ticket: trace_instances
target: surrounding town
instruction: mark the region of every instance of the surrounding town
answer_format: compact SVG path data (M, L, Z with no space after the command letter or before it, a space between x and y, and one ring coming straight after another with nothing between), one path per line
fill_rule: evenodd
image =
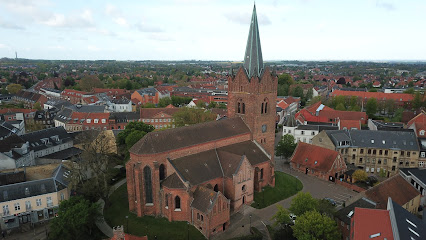
M8 239L285 239L416 239L426 239L426 120L424 88L426 83L426 62L286 61L263 61L256 11L254 7L246 46L241 42L241 53L245 47L244 62L194 61L84 61L13 59L0 58L0 195L2 236Z

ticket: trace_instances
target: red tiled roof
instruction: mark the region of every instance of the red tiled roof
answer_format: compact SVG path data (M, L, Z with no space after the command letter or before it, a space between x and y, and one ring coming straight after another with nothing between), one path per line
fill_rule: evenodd
M375 98L378 100L383 100L392 99L399 102L400 101L408 102L413 100L413 95L411 94L397 93L392 93L372 92L350 91L349 91L336 90L331 93L331 96L355 96L368 99L371 98Z
M283 110L289 107L289 103L288 105L285 101L281 100L281 101L277 103L277 106L283 109Z
M314 145L305 143L303 142L299 142L291 159L291 162L319 171L324 172L329 172L339 154L337 151L332 150Z
M97 96L89 96L91 97L87 97L83 98L83 101L88 104L92 104L98 102L99 100Z
M403 206L408 202L420 194L410 183L405 180L398 174L369 189L365 193L366 197L371 200L377 203L376 208L379 209L386 209L387 205L388 197L391 197L393 201L402 206Z
M340 120L340 130L346 129L345 128L349 130L355 128L359 130L361 130L361 122L358 120Z
M140 118L143 119L152 118L157 115L161 113L171 116L181 109L177 108L141 108L140 113Z
M4 109L0 109L0 114L11 113L26 113L26 114L30 113L34 113L38 110L32 109L24 109L12 108L8 109L10 108L6 108Z
M410 126L414 123L416 122L417 123L426 123L426 112L422 111L422 112L410 120L407 125Z
M394 240L393 235L392 228L390 220L389 211L385 210L371 209L358 208L356 207L354 211L353 217L354 225L352 230L354 234L353 236L353 240L361 240L370 239L373 234L381 234L377 239L381 239Z
M166 105L166 108L175 108L175 106L171 104L170 103L167 107Z

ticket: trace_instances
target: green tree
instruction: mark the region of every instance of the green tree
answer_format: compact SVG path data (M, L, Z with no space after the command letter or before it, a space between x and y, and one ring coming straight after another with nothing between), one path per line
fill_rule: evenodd
M36 102L33 106L33 108L40 111L41 109L42 111L42 108L40 102Z
M412 107L415 109L419 109L422 105L423 101L422 103L422 97L423 97L421 93L418 91L417 90L414 94L414 97L412 101Z
M290 74L286 73L284 73L278 76L278 84L281 85L289 85L294 84L294 81Z
M316 210L320 213L322 214L326 214L328 216L333 217L336 210L335 206L332 205L328 200L324 199L317 199L318 203L317 209Z
M81 196L74 196L69 199L62 201L59 206L58 213L58 217L53 218L50 222L50 228L49 239L62 239L66 240L83 239L97 239L102 237L100 236L95 236L93 230L97 228L95 222L99 219L101 215L100 210L100 206L96 203L92 203Z
M136 132L140 134L142 134L139 139L141 139L146 133L154 131L155 128L151 125L146 124L142 122L130 122L123 131L120 132L117 136L117 144L122 146L127 145L126 141L129 143L134 142L136 137L135 135L140 136L137 134L133 135L131 138L127 139L128 136L134 132Z
M333 219L327 216L316 211L309 211L298 217L293 227L293 235L299 240L313 240L311 239L320 240L340 240L341 236L336 223Z
M10 84L6 87L7 91L11 94L15 94L21 91L22 89L22 85L18 84L11 83L13 84Z
M355 182L362 181L360 182L365 182L368 178L368 176L366 172L363 170L359 169L355 171L352 176L355 181Z
M80 79L79 85L82 90L82 91L86 91L89 92L93 90L93 88L103 88L104 86L104 85L97 76L93 75L87 75Z
M278 85L277 90L277 96L288 96L289 94L289 85L285 84L283 85Z
M172 101L170 97L163 97L165 98L160 98L158 105L158 107L163 108L173 103L172 102Z
M336 107L336 110L342 111L346 111L346 109L343 103L339 103Z
M317 97L313 97L310 101L309 104L312 105L318 102L321 102L321 96L315 96Z
M394 117L390 120L393 122L401 122L402 118L402 113L403 115L404 110L403 108L400 108L396 109L396 110L394 114Z
M410 88L406 89L403 93L412 94L414 94L415 91L414 88Z
M198 109L199 108L205 108L206 107L206 103L204 101L200 100L199 100L196 105Z
M295 215L300 216L306 212L316 210L318 206L318 201L312 197L310 193L300 192L292 199L290 209L289 207L290 212L294 213Z
M151 103L147 103L141 106L143 108L156 108L155 104Z
M385 102L385 109L388 115L390 115L394 113L395 109L395 101L392 99L387 99Z
M290 212L282 206L277 204L276 206L278 209L271 219L272 220L274 220L274 225L277 226L283 226L287 224L290 224L292 221L289 215L290 215Z
M144 136L146 135L146 132L145 132L138 130L134 130L125 138L125 142L127 149L129 149L136 143Z
M311 88L309 88L305 97L306 97L306 100L310 100L313 96L313 89Z
M275 152L276 150L276 156L282 156L286 158L289 158L293 153L296 147L294 136L290 135L291 134L287 134L283 136L282 137L277 146Z
M212 121L216 119L216 115L212 113L210 112L212 111L205 111L204 109L183 107L185 108L182 108L177 112L173 115L174 122L176 127L178 127L190 125L205 122Z
M209 110L210 109L215 108L217 107L217 103L213 101L211 101L208 105Z
M219 102L218 108L221 109L227 109L227 107L225 103L221 102L220 104Z
M293 91L293 92L292 96L296 97L300 97L302 98L304 97L303 92L303 88L300 86L296 86Z
M377 100L375 98L371 98L367 101L366 106L366 113L370 119L371 118L374 117L375 113L376 115L377 109Z

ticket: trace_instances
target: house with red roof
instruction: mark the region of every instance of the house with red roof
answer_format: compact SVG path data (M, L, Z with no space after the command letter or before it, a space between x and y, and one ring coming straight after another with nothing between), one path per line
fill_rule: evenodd
M83 99L87 97L89 97L92 95L89 93L72 89L66 89L61 92L61 99L63 99L72 103L73 104L83 103L84 102Z
M328 123L332 123L337 125L341 120L349 120L358 121L362 124L366 124L368 119L368 118L365 112L345 111L341 111L335 110L322 104L320 101L316 103L303 109L297 113L296 113L295 117L298 122L305 125L309 122Z
M353 214L351 221L352 228L351 229L351 240L379 239L393 240L393 233L390 218L389 211L387 210L372 209L360 208L356 207Z
M365 105L370 98L374 98L378 101L385 102L383 101L390 100L388 99L394 100L395 104L401 107L407 106L411 106L411 102L414 98L412 94L398 93L394 93L372 92L350 91L337 90L334 90L330 95L331 97L342 96L346 96L350 97L354 96L356 97Z
M347 167L345 162L339 153L339 152L333 150L310 144L302 142L299 142L291 158L290 164L291 168L303 173L317 177L324 180L328 180L333 181L346 171Z

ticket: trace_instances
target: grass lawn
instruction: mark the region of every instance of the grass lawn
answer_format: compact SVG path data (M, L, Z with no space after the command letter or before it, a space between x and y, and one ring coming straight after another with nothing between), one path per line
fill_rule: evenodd
M295 194L303 188L303 185L300 180L290 175L280 172L275 172L275 187L268 186L263 188L263 192L254 192L254 201L251 206L258 209L266 207L289 197Z
M165 218L158 218L151 216L137 217L136 214L129 212L127 192L127 187L125 183L113 193L110 198L110 206L104 209L104 217L106 221L111 227L120 225L124 226L126 232L138 236L143 236L147 235L149 239L160 239L172 239L177 240L182 239L187 239L188 224L185 222L170 222ZM206 239L196 228L189 224L189 239ZM130 231L128 231L127 226L126 215L129 216L128 221L128 227Z

